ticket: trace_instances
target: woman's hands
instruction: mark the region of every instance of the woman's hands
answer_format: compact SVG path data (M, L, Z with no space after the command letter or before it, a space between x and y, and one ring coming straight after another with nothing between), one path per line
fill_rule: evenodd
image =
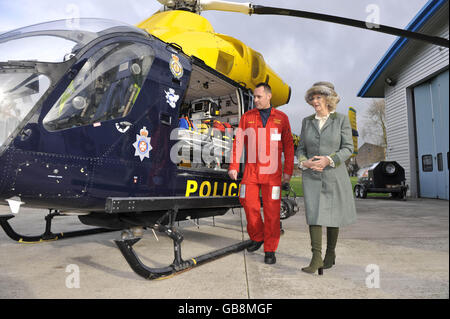
M324 168L330 165L330 161L327 156L315 156L305 161L303 161L302 164L305 167L313 170L316 171L322 172Z

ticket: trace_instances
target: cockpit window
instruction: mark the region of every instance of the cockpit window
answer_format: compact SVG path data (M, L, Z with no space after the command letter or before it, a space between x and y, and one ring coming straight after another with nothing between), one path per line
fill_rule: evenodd
M51 81L47 76L18 69L10 69L0 73L0 147L3 145L7 138L17 127L50 86Z
M141 29L124 23L106 19L99 19L81 18L77 19L61 20L42 23L10 31L0 34L0 61L18 60L52 62L61 62L67 60L77 53L79 49L96 39L107 34L118 33L133 33L142 36L147 36L147 33Z
M77 43L70 40L60 38L52 36L35 36L16 39L0 44L0 61L37 61L57 63L65 61L71 58L74 54L74 49L77 45Z
M154 51L147 45L136 43L123 42L108 45L89 58L75 77L43 120L44 126L50 131L62 130L74 127L88 125L104 121L125 117L131 110L139 94L144 81L147 76L154 59Z

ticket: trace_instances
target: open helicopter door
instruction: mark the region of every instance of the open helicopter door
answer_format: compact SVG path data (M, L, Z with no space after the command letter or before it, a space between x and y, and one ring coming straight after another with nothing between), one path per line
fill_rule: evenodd
M194 59L190 81L180 108L178 137L178 155L177 164L179 170L187 170L192 174L197 175L205 173L226 177L233 141L234 129L238 128L240 117L248 108L243 101L245 101L243 92L245 89L235 82L207 66L203 62Z
M241 118L244 113L254 108L254 98L253 93L249 90L244 90L240 88L238 90L238 94L241 107L238 109L240 110L239 119ZM246 152L247 152L245 148L244 147L243 152L240 161L240 172L238 178L240 179L245 169L245 159L247 155Z
M245 112L254 108L254 98L253 93L249 90L244 90L240 88L239 91L241 98L241 103L242 107L240 108L242 112L242 114L240 114L240 118Z

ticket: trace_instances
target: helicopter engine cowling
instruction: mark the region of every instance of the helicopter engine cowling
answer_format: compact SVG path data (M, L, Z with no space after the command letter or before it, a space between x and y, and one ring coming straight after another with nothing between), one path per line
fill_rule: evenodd
M185 53L196 57L202 60L209 66L228 77L239 83L244 83L249 88L253 89L261 82L267 82L273 89L272 104L276 107L289 103L291 89L281 78L265 61L261 54L246 45L241 41L227 35L215 33L213 28L207 19L197 14L191 12L179 10L174 11L160 12L155 14L137 25L140 28L144 29L150 33L166 42L179 44Z

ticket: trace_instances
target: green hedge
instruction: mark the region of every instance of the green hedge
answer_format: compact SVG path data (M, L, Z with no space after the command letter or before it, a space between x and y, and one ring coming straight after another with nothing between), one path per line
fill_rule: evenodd
M290 183L294 190L297 196L303 197L302 178L303 177L293 177ZM391 195L388 193L368 193L367 197L388 197ZM350 180L352 184L352 189L353 189L358 180L358 177L350 177ZM283 192L283 196L286 195L286 192Z

